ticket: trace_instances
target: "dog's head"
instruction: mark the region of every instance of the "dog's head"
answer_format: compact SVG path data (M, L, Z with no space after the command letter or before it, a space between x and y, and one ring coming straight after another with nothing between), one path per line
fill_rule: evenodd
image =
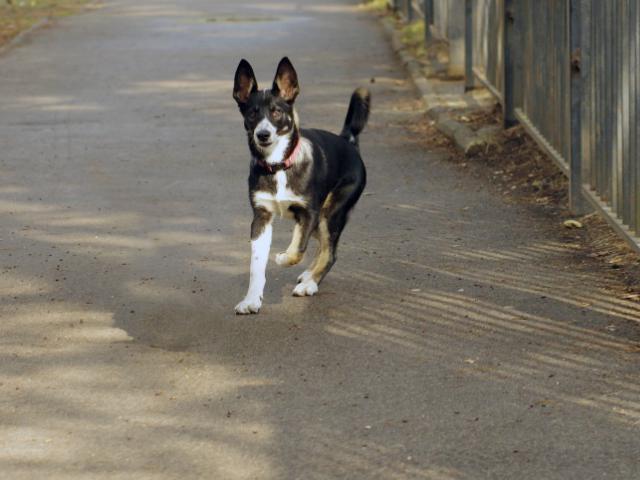
M249 139L250 148L264 158L273 157L272 153L279 151L284 152L291 144L292 136L297 134L297 120L294 108L294 102L299 92L298 80L296 72L288 58L284 57L279 63L271 89L259 90L252 66L243 58L236 69L233 95L244 118L244 123ZM275 158L271 162L276 163L283 160Z

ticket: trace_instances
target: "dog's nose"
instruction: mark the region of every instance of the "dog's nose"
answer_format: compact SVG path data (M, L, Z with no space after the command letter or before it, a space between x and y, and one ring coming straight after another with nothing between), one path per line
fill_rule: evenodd
M270 132L267 130L261 130L257 132L256 131L256 136L260 142L265 142L269 140L270 136Z

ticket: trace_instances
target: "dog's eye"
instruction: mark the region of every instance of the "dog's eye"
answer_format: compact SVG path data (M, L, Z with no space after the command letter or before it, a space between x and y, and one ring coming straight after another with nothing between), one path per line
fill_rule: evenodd
M251 120L255 119L257 115L258 111L258 109L256 108L251 108L247 113L247 118Z
M273 119L277 120L281 118L283 113L281 109L277 107L273 107L272 109L271 107L271 115Z

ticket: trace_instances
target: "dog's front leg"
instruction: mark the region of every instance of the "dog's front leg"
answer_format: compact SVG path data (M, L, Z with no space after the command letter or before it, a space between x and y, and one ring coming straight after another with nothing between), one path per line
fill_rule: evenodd
M254 208L254 216L251 227L251 250L250 281L247 293L245 297L235 308L236 314L243 314L258 313L261 307L264 287L266 282L266 270L272 238L272 214L265 209L261 208Z
M283 266L290 266L298 264L303 258L312 232L316 229L318 221L318 215L305 209L300 208L293 211L296 221L291 242L286 251L276 255L276 264Z

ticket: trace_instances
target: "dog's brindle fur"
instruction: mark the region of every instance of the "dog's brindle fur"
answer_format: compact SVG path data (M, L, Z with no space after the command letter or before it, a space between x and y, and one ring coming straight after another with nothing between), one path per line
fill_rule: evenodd
M257 82L250 64L245 60L241 61L236 71L233 94L243 115L252 157L249 178L249 197L253 213L251 228L252 257L249 289L244 300L235 307L238 314L258 313L262 303L266 265L270 248L273 217L277 214L294 218L296 222L291 243L286 251L275 256L279 265L295 265L302 260L311 235L319 240L318 252L308 269L300 275L293 294L300 297L317 293L318 286L335 262L338 242L349 212L360 197L366 182L366 172L358 150L357 137L364 127L368 117L370 101L369 93L363 89L356 90L352 96L343 131L339 136L323 130L299 128L294 102L299 92L297 73L286 56L280 61L271 90L258 90Z

